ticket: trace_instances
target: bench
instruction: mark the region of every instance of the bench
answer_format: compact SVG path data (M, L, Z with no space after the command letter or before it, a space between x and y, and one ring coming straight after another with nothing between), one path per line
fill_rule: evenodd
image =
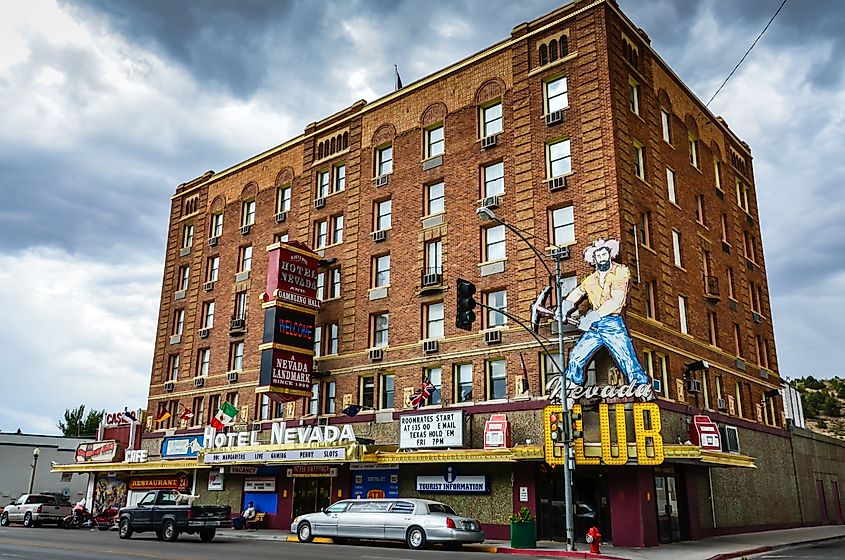
M246 521L245 528L256 528L260 527L263 523L265 519L266 513L262 512L257 512L254 518Z

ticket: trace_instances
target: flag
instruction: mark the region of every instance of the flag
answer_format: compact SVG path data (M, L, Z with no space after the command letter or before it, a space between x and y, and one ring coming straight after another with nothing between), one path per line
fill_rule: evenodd
M183 405L183 412L180 417L180 420L191 420L194 416L193 412L188 408Z
M225 401L210 423L211 426L217 430L221 429L234 421L238 414L238 409L233 405L227 401Z
M155 421L159 424L167 420L172 416L170 412L165 409L156 417Z
M398 70L398 66L394 64L395 72L395 90L400 90L403 86Z
M425 400L431 397L432 393L437 389L431 382L429 378L425 378L417 391L411 400L411 405L415 408L419 408L423 404Z
M132 411L130 411L126 408L125 408L123 413L123 417L128 421L132 423L136 422L137 420L136 414Z
M519 355L521 363L522 371L521 381L520 388L520 393L527 393L530 389L527 370L524 358L521 352Z
M342 410L342 413L348 416L353 417L359 413L363 407L359 405L355 404L351 404Z

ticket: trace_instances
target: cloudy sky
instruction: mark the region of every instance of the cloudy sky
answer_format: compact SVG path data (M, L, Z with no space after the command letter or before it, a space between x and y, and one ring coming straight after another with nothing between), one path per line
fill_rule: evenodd
M317 1L313 0L169 0L105 1L12 0L0 2L0 311L0 429L52 433L63 410L81 403L100 408L140 407L145 403L152 353L170 196L176 185L211 169L220 170L300 133L305 125L362 99L373 100L391 91L395 63L406 84L506 37L515 25L557 8L554 0L372 0ZM845 156L845 88L841 55L845 41L845 5L838 0L791 1L712 106L753 149L781 372L786 376L843 374L836 349L845 342ZM630 17L648 32L656 49L701 98L709 98L778 6L780 0L618 0Z

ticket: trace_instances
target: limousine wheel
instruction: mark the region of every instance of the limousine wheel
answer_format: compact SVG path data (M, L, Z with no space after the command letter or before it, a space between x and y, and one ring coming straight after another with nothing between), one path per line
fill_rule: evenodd
M412 526L408 531L406 539L407 546L412 549L421 549L425 547L427 541L425 532L420 526Z
M128 539L132 537L133 531L131 527L129 518L122 518L119 523L119 539Z
M308 543L312 542L313 538L311 527L309 522L302 522L299 526L297 532L298 538L300 542Z

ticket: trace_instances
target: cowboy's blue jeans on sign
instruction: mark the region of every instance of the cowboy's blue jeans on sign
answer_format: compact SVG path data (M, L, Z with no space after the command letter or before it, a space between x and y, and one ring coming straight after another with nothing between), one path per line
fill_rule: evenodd
M570 353L567 367L565 373L567 379L578 385L582 385L584 381L584 369L595 352L602 346L606 346L625 375L628 383L641 384L650 382L638 360L625 324L621 316L616 314L603 317L597 321L584 333Z

